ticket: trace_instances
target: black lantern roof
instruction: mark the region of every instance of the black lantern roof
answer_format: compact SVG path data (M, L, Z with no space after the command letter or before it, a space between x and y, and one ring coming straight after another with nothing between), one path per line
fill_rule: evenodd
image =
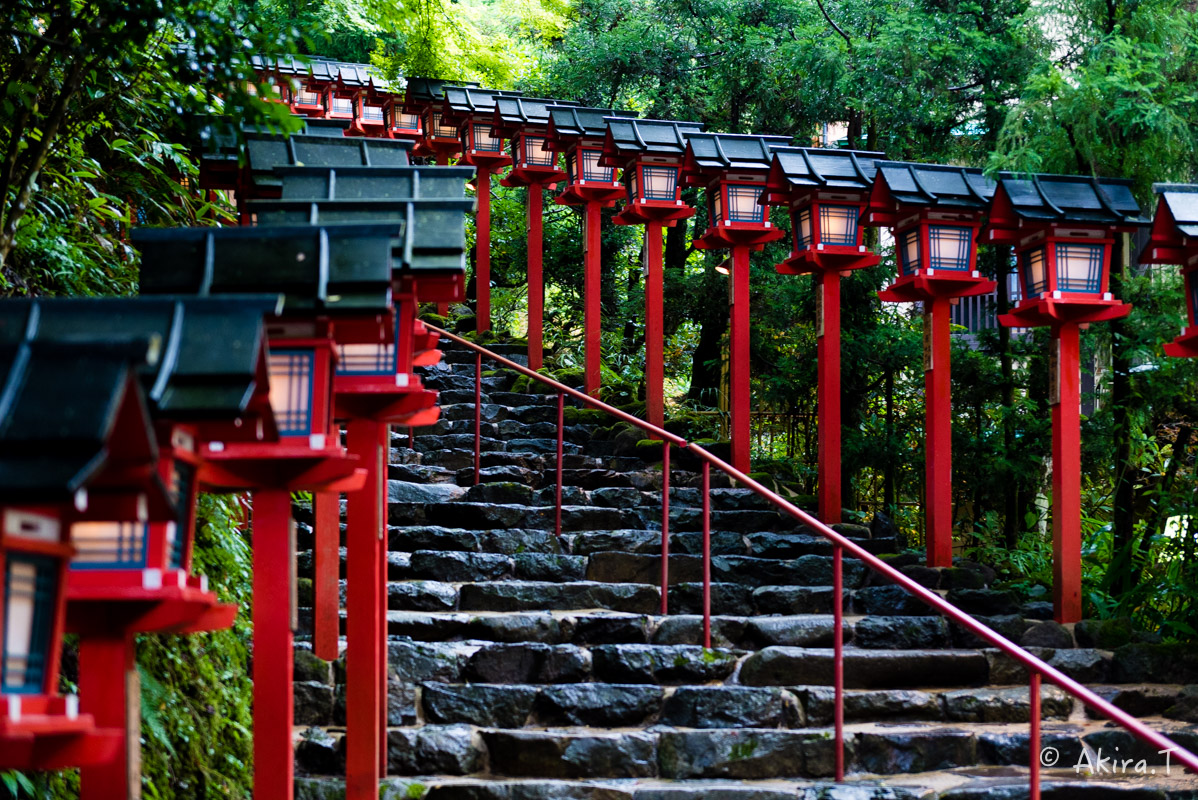
M444 92L447 87L463 87L480 88L478 82L460 81L426 78L408 78L403 103L403 113L418 114L429 105L441 103L444 99Z
M497 134L509 138L522 128L526 127L539 128L548 128L551 108L572 106L572 102L550 99L518 96L514 97L502 97L496 97L496 106L494 118L494 129Z
M996 185L994 181L983 176L981 169L943 165L885 161L878 164L878 177L884 178L892 199L900 206L915 206L975 210L983 210L989 207Z
M489 117L494 114L499 98L505 96L519 96L521 92L484 89L470 86L447 86L444 90L444 102L446 121L459 122L468 117L476 115Z
M452 199L464 199L466 182L474 176L475 170L471 167L422 166L400 167L335 167L277 167L274 173L282 179L282 200L396 200L441 198Z
M1014 214L1019 220L1046 223L1080 223L1114 225L1147 225L1150 221L1140 217L1140 209L1132 193L1130 180L1122 179L1059 175L1001 173L1000 180L1002 190L1011 205L1003 211Z
M465 271L465 216L474 210L474 201L469 199L384 200L364 199L344 200L252 200L247 205L247 209L254 214L259 225L328 225L341 223L388 224L396 239L393 243L394 268L402 271L422 272Z
M1154 189L1168 209L1178 230L1186 236L1198 238L1198 184L1179 184L1162 183L1154 185Z
M885 155L879 152L799 147L773 147L774 163L770 178L771 190L782 191L786 188L797 188L867 190L872 186L880 162L886 161Z
M792 139L787 136L777 136L712 133L693 131L685 134L687 142L687 168L685 178L689 185L697 185L702 182L699 176L713 172L744 171L758 173L768 170L772 161L772 147L787 145Z
M343 63L337 63L335 77L340 84L348 89L369 88L375 83L374 77L370 72L366 64Z
M258 186L280 186L279 179L272 173L277 166L312 166L333 167L356 166L407 166L410 162L408 154L413 144L407 141L358 137L343 137L300 135L288 137L248 134L247 139L247 154L250 170Z
M703 123L659 120L633 119L622 117L608 117L604 149L606 154L623 160L642 154L681 156L685 153L688 133L703 131ZM608 166L623 167L623 163L609 163Z
M396 231L395 225L286 226L258 228L207 228L135 229L131 238L142 254L140 287L143 294L185 294L216 295L277 292L284 295L283 315L386 313L391 304L391 250Z
M567 104L558 103L546 108L549 120L551 138L557 141L574 138L601 138L606 135L608 120L616 118L635 119L637 115L633 112L622 112L610 109L574 106Z
M165 491L155 473L147 479L148 470L121 467L149 467L156 460L157 450L147 410L136 380L135 368L154 359L155 343L134 339L116 341L54 342L20 340L0 346L0 500L25 504L68 501L80 490L105 481L109 466L113 470L107 489L137 491L156 486L158 498L165 498Z
M21 341L70 343L83 341L132 339L161 342L157 362L142 364L139 371L142 386L154 412L177 422L220 418L232 420L246 412L258 380L265 380L263 319L282 310L278 295L244 295L218 298L178 297L17 299L0 303L0 347L16 347Z

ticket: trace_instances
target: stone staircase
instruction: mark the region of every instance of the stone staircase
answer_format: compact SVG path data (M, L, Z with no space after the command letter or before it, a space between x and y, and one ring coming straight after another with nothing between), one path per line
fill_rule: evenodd
M701 645L701 531L699 476L682 457L671 474L670 615L660 615L661 470L637 458L616 455L615 442L596 437L592 416L567 409L562 537L554 536L555 397L511 392L514 373L484 373L481 485L473 486L473 355L443 343L444 363L425 370L425 383L441 391L442 420L410 440L405 429L394 433L389 486L389 778L382 796L450 800L732 800L1027 797L1029 703L1026 671L849 559L844 562L847 784L833 783L832 566L829 543L712 471L712 650ZM1149 644L1103 649L1089 635L1050 622L1051 608L990 588L991 572L979 564L929 570L911 554L899 554L885 527L841 526L838 530L958 605L1191 749L1198 747L1198 729L1160 714L1198 701L1182 684L1198 681L1193 663L1165 659ZM1055 748L1057 769L1045 770L1045 798L1198 798L1198 782L1118 729L1091 717L1071 698L1045 685L1043 746ZM296 669L297 781L300 798L338 797L344 772L344 669L313 657L300 638ZM1073 767L1097 751L1144 763L1144 775L1132 763L1113 773L1089 775ZM301 509L300 575L311 578L310 530ZM498 345L491 349L517 359L520 348Z

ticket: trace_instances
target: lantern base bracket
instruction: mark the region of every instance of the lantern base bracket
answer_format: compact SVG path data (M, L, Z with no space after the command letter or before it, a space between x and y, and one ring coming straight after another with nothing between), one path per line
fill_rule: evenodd
M696 238L693 242L694 247L699 250L712 249L725 249L735 247L746 246L757 252L763 249L765 243L780 239L785 236L785 232L776 228L764 228L757 226L743 228L733 227L709 227L703 236Z
M975 277L970 273L962 272L954 274L948 271L938 270L933 277L922 274L902 276L887 288L878 292L879 298L886 302L918 302L947 297L952 298L973 296L987 294L996 290L997 286L995 281L982 277Z
M6 704L0 716L0 769L47 770L102 764L112 759L125 732L115 729L96 728L93 715L77 713L76 699L58 696L24 695L15 697L19 703L19 718L10 717L12 705Z
M1009 313L998 316L999 323L1008 327L1058 327L1065 324L1097 322L1122 318L1130 314L1131 306L1118 300L1107 300L1095 297L1073 297L1059 298L1042 297L1025 299Z
M829 271L841 272L866 268L877 265L880 261L880 255L867 252L863 253L854 248L845 248L845 253L830 250L818 251L807 249L791 256L774 267L779 274L791 274L798 275Z
M556 204L571 206L585 205L592 202L598 202L605 208L614 206L617 201L626 197L626 190L622 184L614 184L599 182L585 184L570 184L553 200Z

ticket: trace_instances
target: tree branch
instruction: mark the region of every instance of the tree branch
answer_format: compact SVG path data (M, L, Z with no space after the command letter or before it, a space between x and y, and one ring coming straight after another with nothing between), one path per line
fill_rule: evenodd
M818 6L822 14L829 24L844 40L850 51L853 46L851 38L831 17L825 7L823 0L816 0Z

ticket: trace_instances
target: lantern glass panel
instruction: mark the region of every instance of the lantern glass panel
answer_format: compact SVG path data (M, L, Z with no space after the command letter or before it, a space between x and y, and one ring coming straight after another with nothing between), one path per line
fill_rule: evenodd
M311 90L303 89L296 94L296 102L301 105L316 106L321 105L321 99L319 94Z
M409 114L400 112L396 112L394 115L393 129L397 130L412 131L420 131L420 123L419 116L415 114Z
M729 215L729 221L733 222L764 223L764 207L757 203L761 193L761 187L753 184L726 184Z
M430 127L433 136L437 138L457 139L457 130L454 126L443 123L443 114L439 111L432 111Z
M396 348L393 344L344 344L339 346L339 357L336 371L337 375L393 375L396 371Z
M676 197L676 191L678 168L674 167L651 166L645 165L640 168L642 175L644 193L642 199L651 200L674 201Z
M281 436L307 436L311 431L311 417L313 393L313 377L315 354L309 350L277 350L271 352L269 362L270 384L270 401Z
M796 250L805 250L813 244L812 236L811 213L811 208L807 207L799 210L796 221L792 223Z
M364 104L362 108L362 116L363 120L373 122L383 122L385 117L382 106Z
M71 567L77 569L140 569L146 566L146 536L148 527L145 523L128 521L110 522L82 522L71 525L71 538L76 550L71 562Z
M898 239L899 258L901 270L904 276L914 275L920 267L920 229L915 227L899 234Z
M935 270L968 271L970 264L970 252L972 240L972 229L967 227L947 226L929 226L928 230L930 250L928 267Z
M1021 266L1023 277L1023 283L1027 290L1029 297L1036 297L1048 290L1048 282L1046 266L1046 246L1041 246L1022 253Z
M352 115L353 111L353 104L352 99L333 97L331 103L331 112L335 114L348 115Z
M710 202L709 213L711 226L718 226L724 219L724 206L722 198L722 192L717 189L707 193Z
M826 245L857 246L857 239L859 210L856 206L828 204L819 204L820 228L820 242Z
M0 693L37 694L42 692L51 644L58 568L56 561L47 557L19 554L9 551L6 561L4 588L4 626L3 659L0 663Z
M1105 246L1098 244L1063 244L1055 244L1057 289L1061 291L1093 293L1099 293L1102 289L1102 276Z
M173 569L183 569L188 535L191 529L191 522L193 515L191 500L191 491L194 484L195 467L187 462L175 461L172 466L171 485L172 494L176 504L176 518L174 524L168 526L169 567ZM173 537L169 536L173 528Z
M473 123L473 149L481 151L494 152L500 152L502 149L502 139L493 135L493 129L491 125L485 124Z
M606 182L610 183L615 181L615 168L600 167L599 162L602 152L598 150L581 150L583 167L582 178L587 181Z
M522 140L522 149L521 162L527 166L553 166L556 154L552 151L542 149L546 142L546 137L523 135Z

